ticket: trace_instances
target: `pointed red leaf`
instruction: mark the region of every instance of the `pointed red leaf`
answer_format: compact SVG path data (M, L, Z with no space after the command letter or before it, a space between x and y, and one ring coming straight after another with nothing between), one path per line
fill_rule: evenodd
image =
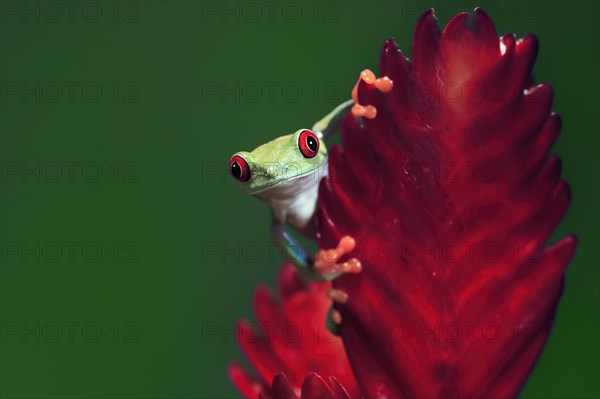
M333 248L344 234L355 237L357 246L351 255L363 262L363 273L337 278L332 285L349 293L349 302L337 306L342 316L341 329L345 347L363 395L371 398L514 397L519 392L545 344L563 286L563 274L577 244L571 236L546 249L545 244L569 207L570 189L560 178L560 161L547 155L560 130L560 117L551 113L552 87L532 84L531 71L539 45L533 35L517 41L513 34L498 38L493 22L480 8L469 14L458 14L441 33L432 10L425 13L416 25L411 62L398 50L394 41L389 39L382 48L380 74L394 80L392 92L382 93L363 81L358 84L358 103L377 108L375 119L355 119L350 113L342 120L342 146L330 149L329 176L322 181L319 196L320 248Z

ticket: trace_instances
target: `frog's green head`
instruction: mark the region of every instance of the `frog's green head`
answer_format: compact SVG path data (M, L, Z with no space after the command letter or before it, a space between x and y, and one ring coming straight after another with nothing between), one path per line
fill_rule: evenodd
M234 154L229 162L229 169L232 176L239 181L243 191L251 195L256 194L270 187L315 173L315 179L319 178L316 174L320 173L320 167L326 162L327 152L325 145L321 143L317 135L308 129L301 129L292 134L282 136L258 147L251 152L240 151Z

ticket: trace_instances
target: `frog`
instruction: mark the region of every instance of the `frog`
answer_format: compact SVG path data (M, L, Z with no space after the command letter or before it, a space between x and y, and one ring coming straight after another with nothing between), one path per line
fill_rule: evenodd
M317 240L316 220L319 181L327 175L327 151L325 140L338 130L343 116L349 111L356 119L375 119L378 113L376 107L370 104L360 104L358 90L360 83L368 85L384 95L392 91L395 83L387 76L378 77L369 69L364 69L360 73L351 94L352 98L342 103L313 125L311 129L300 129L290 134L281 136L250 151L241 151L234 154L229 161L229 172L239 183L242 191L267 203L271 210L271 239L282 251L301 275L308 279L323 282L328 282L346 273L358 274L362 271L362 263L355 256L342 263L342 257L353 252L356 246L356 240L350 235L343 236L334 248L318 250L313 257L286 231L288 225L306 238ZM339 326L342 321L340 313L332 306L328 314L327 326L332 333L339 336ZM327 291L328 296L334 303L345 304L348 300L348 293L331 287Z
M354 250L356 246L356 240L350 235L343 236L334 248L318 250L315 255L311 255L288 231L288 227L311 240L317 241L316 221L319 184L322 178L327 177L328 154L325 142L339 127L343 115L355 106L355 100L351 99L342 103L308 129L302 128L263 144L251 151L237 151L229 160L229 171L244 193L264 201L271 210L270 238L301 275L310 280L321 282L329 282L346 273L359 273L362 269L362 264L355 256L341 263L340 259ZM332 306L328 314L327 327L337 335L337 327L341 322L341 314ZM349 297L345 292L330 287L327 294L331 300L338 303L346 303Z

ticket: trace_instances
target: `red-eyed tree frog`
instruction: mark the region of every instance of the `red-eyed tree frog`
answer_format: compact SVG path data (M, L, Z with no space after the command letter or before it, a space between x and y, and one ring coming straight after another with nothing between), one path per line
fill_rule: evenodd
M309 238L316 239L315 218L319 182L327 173L327 151L324 140L337 130L342 116L349 111L357 118L375 119L377 115L377 109L372 105L360 105L358 97L358 88L361 81L384 94L390 92L393 87L393 81L385 76L378 78L368 68L361 72L352 92L352 99L341 104L309 129L300 129L291 134L285 135L260 146L250 152L237 152L230 158L229 169L233 177L238 180L243 191L264 201L269 205L272 213L271 238L279 246L285 255L303 276L318 281L329 281L345 273L359 273L362 269L361 262L354 257L345 262L338 262L343 256L353 251L356 244L351 236L343 236L335 249L321 250L313 257L291 236L286 231L286 225L290 225L300 233ZM341 321L340 313L333 309L329 313L328 326L335 334ZM349 296L343 291L330 288L328 295L334 302L345 303Z
M354 106L354 100L348 100L337 107L309 129L300 129L291 134L284 135L258 147L251 152L239 151L230 158L229 167L231 175L238 180L243 191L266 202L272 211L271 238L303 276L316 281L329 281L344 273L359 273L362 267L359 259L353 258L340 264L339 259L353 250L355 246L355 239L344 235L335 249L319 250L315 256L311 256L286 230L286 226L290 226L303 235L311 239L316 239L315 218L319 182L327 173L327 151L324 140L337 130L341 117ZM328 294L334 301L345 303L348 296L340 290L330 289ZM330 317L337 325L342 321L338 311L331 310Z

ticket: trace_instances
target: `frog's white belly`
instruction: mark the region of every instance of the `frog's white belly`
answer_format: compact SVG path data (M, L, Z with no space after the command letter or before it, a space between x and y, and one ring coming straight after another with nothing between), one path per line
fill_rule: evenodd
M314 234L313 217L315 213L318 196L319 181L326 173L326 168L321 168L319 171L281 183L255 194L268 203L272 210L276 223L287 223L303 234L310 236Z

